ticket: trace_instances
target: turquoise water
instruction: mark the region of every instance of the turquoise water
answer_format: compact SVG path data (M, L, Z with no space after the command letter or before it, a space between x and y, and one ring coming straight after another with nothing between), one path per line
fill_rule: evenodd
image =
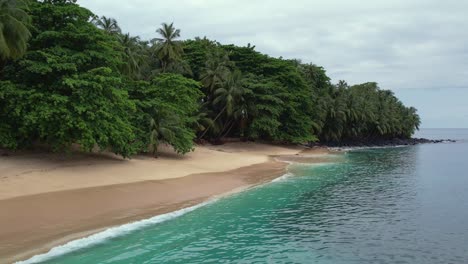
M349 152L340 158L341 162L319 165L293 165L290 169L293 176L222 199L162 223L152 224L124 235L111 238L92 246L84 247L86 240L75 251L49 259L42 263L278 263L468 263L468 142L460 142L453 144L423 145L411 147L359 150ZM424 130L420 135L426 137L468 139L468 130Z

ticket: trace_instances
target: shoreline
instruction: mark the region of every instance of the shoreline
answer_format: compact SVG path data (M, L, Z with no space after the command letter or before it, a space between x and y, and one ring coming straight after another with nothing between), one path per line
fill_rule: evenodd
M223 182L217 181L213 178L220 177L219 173L210 173L186 176L182 178L117 185L48 193L5 200L0 201L0 208L9 214L0 216L0 226L6 226L10 223L9 231L0 235L0 241L7 241L18 246L1 245L0 257L11 262L27 259L35 255L47 252L52 248L66 243L73 240L85 237L109 228L187 208L210 200L216 197L225 196L258 185L268 182L286 173L287 163L273 161L241 168L223 173ZM21 223L16 222L12 227L11 221L19 215L14 213L15 208L30 208L27 212L18 212L25 221ZM180 193L191 188L189 196ZM47 226L50 228L39 228L39 226ZM35 219L35 223L30 223L31 219Z
M223 171L196 173L184 176L115 184L74 189L67 189L56 191L22 195L0 200L0 241L4 241L0 247L0 258L12 262L27 259L35 255L47 252L52 248L77 239L91 235L109 228L175 211L202 203L219 196L224 196L258 185L268 182L285 174L288 163L274 158L283 155L296 157L305 148L287 148L275 146L261 146L262 150L252 156L252 152L258 151L259 144L247 144L250 146L241 146L235 144L219 148L209 155L220 155L220 153L228 153L250 157L253 164ZM319 153L318 157L322 157L329 150L321 149L314 149L310 153ZM67 167L67 170L78 170L91 165L81 165L73 167ZM164 162L164 159L151 159L153 163ZM180 160L180 166L184 169L184 160ZM25 179L19 178L18 184L23 183ZM274 150L272 155L268 155L270 150ZM259 163L256 162L263 159L267 161ZM322 158L316 161L322 162ZM30 172L29 176L34 177Z
M5 156L0 156L0 200L43 193L131 183L153 180L160 180L185 177L192 174L222 172L242 167L268 162L272 156L281 155L295 155L307 148L300 146L282 146L254 143L231 143L221 146L197 146L195 151L183 156L176 154L169 146L161 146L158 158L140 155L128 160L109 153L95 154L72 153L63 155L59 153L21 153L16 153Z
M424 144L456 143L458 140L448 139L438 139L416 138L409 138L405 139L397 138L391 139L373 139L359 140L361 139L353 140L346 140L338 142L330 142L312 143L307 146L313 147L336 148L370 148L389 147L412 146Z

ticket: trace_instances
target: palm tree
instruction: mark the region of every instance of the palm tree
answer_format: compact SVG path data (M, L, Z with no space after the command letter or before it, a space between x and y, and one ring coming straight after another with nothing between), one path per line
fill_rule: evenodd
M320 138L326 141L338 141L342 140L345 135L346 131L346 127L348 120L348 115L347 100L346 95L347 97L346 89L332 86L329 95L327 99L326 108L326 114L324 118L323 126L321 130Z
M217 89L215 92L216 97L213 102L214 105L223 104L223 109L221 112L225 111L228 116L231 116L235 109L236 103L240 101L244 93L244 88L242 82L242 75L240 71L236 71L229 75L226 80L222 85L222 87Z
M31 35L30 31L28 29L28 25L30 22L30 17L26 12L28 9L26 2L22 0L0 0L0 60L13 59L20 57L26 52L27 47L27 43Z
M239 124L240 134L241 138L244 138L247 125L249 119L255 116L257 109L254 102L246 99L244 95L247 93L252 93L252 91L248 89L245 89L243 95L241 96L236 108L236 109L233 114L234 119L232 125L226 130L225 135L228 135L233 127L234 123L235 125L237 120Z
M181 126L179 117L175 114L170 112L159 110L155 110L149 121L149 143L153 156L157 157L156 155L158 148L159 144L164 142L171 143L176 138L177 134L181 132Z
M94 24L99 28L103 30L109 34L114 34L121 33L121 30L119 26L117 21L113 18L109 18L105 16L100 17L102 18L95 18L94 20Z
M125 57L125 65L123 65L123 72L132 78L136 78L140 76L141 67L144 60L143 58L145 50L144 50L142 45L140 45L140 41L139 37L133 37L128 33L123 35L119 36L119 41L124 49Z
M190 120L191 125L193 128L197 133L201 133L208 129L210 127L214 125L214 123L206 109L200 109Z
M244 100L243 96L245 92L243 85L242 79L242 75L240 71L235 71L227 76L226 80L223 82L221 87L217 89L214 93L215 97L213 101L213 105L216 106L217 105L222 107L217 116L213 120L215 123L221 116L225 115L228 119L220 127L222 126L221 133L225 131L228 126L232 123L231 119L239 104ZM212 126L209 126L204 132L200 138L204 136ZM242 112L243 111L239 112L239 116L242 116Z
M340 80L336 86L338 89L345 89L349 88L349 86L346 81L342 80Z
M202 73L200 77L201 77L201 81L204 86L208 91L208 92L213 93L223 82L229 74L229 67L231 66L231 62L229 60L228 53L221 55L217 54L213 54L209 55Z
M166 72L177 73L185 76L189 76L192 77L193 75L193 73L188 62L184 60L180 59L179 60L175 60L168 64L165 70Z
M405 137L410 138L419 128L421 124L421 120L418 114L417 113L417 109L413 107L408 107L410 108L405 108L405 113L407 117L405 118L406 122L405 127L405 132L403 133Z
M180 41L176 40L180 37L180 29L176 29L172 24L163 23L161 28L157 29L156 32L162 37L153 39L155 43L155 55L159 60L161 64L162 72L166 72L170 64L174 62L180 61L183 53L183 49Z

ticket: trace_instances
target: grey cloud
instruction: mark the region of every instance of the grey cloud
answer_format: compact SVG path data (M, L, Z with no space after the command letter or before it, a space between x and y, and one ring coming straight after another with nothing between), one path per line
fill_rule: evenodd
M257 46L257 50L276 56L282 56L286 58L299 58L306 62L312 62L325 67L335 82L341 79L348 80L350 84L371 81L379 82L382 87L392 89L450 87L468 87L468 66L466 62L468 55L468 19L465 13L468 8L468 2L451 0L445 1L356 1L309 1L305 0L277 1L244 0L230 1L201 0L163 1L142 0L128 1L94 0L82 0L78 2L87 7L97 14L116 18L124 30L147 39L154 38L155 30L161 22L175 22L176 26L182 29L183 37L206 36L224 43L243 45L250 43Z

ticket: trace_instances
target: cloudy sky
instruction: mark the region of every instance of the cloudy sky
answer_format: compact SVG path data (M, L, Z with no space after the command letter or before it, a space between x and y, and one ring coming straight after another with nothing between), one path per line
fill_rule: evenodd
M378 82L382 88L393 90L405 103L417 107L423 120L423 127L468 127L468 1L458 0L433 1L429 0L341 0L288 0L180 0L176 1L144 0L121 1L111 0L78 0L80 4L97 14L116 18L124 31L149 39L155 37L155 30L163 22L174 22L182 31L182 38L207 37L226 44L246 45L251 42L260 51L276 57L297 58L323 66L335 82L342 79L351 84L373 81Z

